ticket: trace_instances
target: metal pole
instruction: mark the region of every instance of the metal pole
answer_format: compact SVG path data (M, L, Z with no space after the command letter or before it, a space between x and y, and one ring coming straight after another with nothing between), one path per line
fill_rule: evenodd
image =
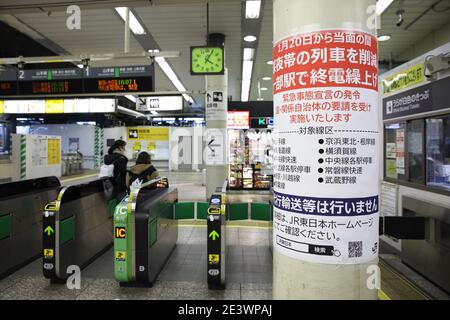
M130 51L130 25L129 27L130 21L130 8L128 7L127 6L125 16L125 20L124 29L125 27L124 34L124 52L127 53Z

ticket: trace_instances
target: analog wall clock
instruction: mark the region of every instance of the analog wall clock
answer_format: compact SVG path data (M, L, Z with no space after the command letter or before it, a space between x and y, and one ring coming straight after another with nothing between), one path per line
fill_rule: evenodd
M217 75L224 74L224 51L223 47L201 46L197 46L195 47L191 47L191 75Z

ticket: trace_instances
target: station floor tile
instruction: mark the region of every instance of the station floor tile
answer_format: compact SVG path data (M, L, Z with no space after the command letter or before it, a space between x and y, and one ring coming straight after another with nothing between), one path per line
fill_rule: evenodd
M73 299L92 300L111 300L118 299L123 300L162 299L167 300L182 299L260 300L272 299L272 256L269 247L268 228L247 228L229 227L227 235L228 240L226 290L208 290L206 279L207 267L205 235L206 229L200 226L180 226L177 246L152 288L140 288L120 287L113 274L113 248L107 251L81 272L81 289L69 290L65 284L52 284L42 276L41 259L35 261L0 281L0 300L17 299L48 300ZM390 255L380 254L380 261L382 289L392 300L417 300L430 298L393 270L393 266L400 263L398 259ZM403 274L413 280L421 279L418 275L406 268ZM443 299L449 296L440 295L434 298Z

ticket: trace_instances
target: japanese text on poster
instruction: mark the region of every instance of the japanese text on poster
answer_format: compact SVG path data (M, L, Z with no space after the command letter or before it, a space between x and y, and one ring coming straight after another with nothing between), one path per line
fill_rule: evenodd
M274 44L274 62L273 66L275 131L274 138L274 248L283 254L303 261L339 264L361 263L374 259L378 253L378 213L379 209L378 186L378 69L377 41L375 37L363 32L340 30L328 30L296 35L280 40Z

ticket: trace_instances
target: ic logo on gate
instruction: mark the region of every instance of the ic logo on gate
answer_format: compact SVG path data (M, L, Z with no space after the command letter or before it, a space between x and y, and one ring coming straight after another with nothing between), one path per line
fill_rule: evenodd
M115 227L115 238L126 238L126 228L124 227Z

